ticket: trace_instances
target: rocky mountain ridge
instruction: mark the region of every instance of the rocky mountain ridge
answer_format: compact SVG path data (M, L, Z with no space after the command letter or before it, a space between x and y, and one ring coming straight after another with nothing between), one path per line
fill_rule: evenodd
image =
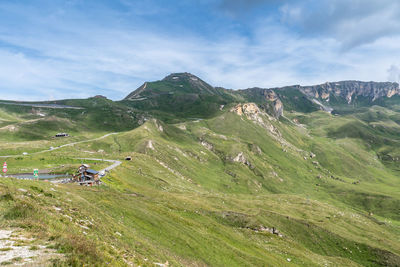
M379 98L384 97L390 98L395 95L400 95L400 89L398 83L386 82L377 82L347 81L341 81L339 82L327 82L323 84L319 85L309 86L297 86L301 91L308 96L313 98L322 99L328 102L331 94L344 98L348 104L352 103L355 97L360 96L368 98L372 102Z
M262 88L256 87L252 88L235 90L212 86L193 74L186 73L173 73L158 81L152 82L146 82L140 87L128 95L123 101L133 107L140 109L149 109L171 113L179 112L182 117L186 114L197 117L204 115L210 116L218 111L220 106L250 102L254 103L277 119L282 116L284 109L289 111L310 112L321 109L330 112L337 108L352 104L363 105L375 105L377 100L386 100L400 94L399 83L385 82L342 81L336 82L328 82L323 84L308 86L295 85L277 88Z
M395 95L400 95L400 88L398 83L392 82L378 82L370 81L368 82L352 80L333 82L327 82L322 84L307 86L296 85L290 86L271 88L261 88L257 87L237 90L227 89L220 87L214 87L205 82L195 75L186 72L184 73L174 73L167 76L158 82L167 82L175 84L175 88L170 88L172 89L179 90L185 86L181 83L187 83L186 86L190 86L192 93L211 94L221 94L221 91L227 91L234 94L238 92L257 91L258 94L263 95L268 101L276 101L278 98L274 91L291 87L299 90L309 97L329 101L329 96L332 94L336 96L343 97L350 104L356 95L366 97L373 101L384 96L389 98ZM139 97L147 90L148 92L148 82L145 82L143 85L133 92L128 95L125 99L131 99Z

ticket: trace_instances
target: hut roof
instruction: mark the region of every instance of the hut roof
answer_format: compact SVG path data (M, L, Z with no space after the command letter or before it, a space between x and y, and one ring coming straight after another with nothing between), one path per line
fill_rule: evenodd
M87 169L86 172L90 174L98 174L98 172L92 169Z

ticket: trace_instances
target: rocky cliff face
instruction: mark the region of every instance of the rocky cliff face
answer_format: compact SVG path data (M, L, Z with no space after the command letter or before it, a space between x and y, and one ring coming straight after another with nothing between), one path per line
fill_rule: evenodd
M255 103L246 103L244 104L239 104L233 107L230 111L235 113L240 116L244 114L247 115L257 114L261 112Z
M240 94L246 99L256 102L258 104L271 115L278 118L283 115L283 103L279 97L273 89L255 88L246 89L235 91Z
M400 95L400 89L398 83L385 82L372 82L350 81L343 81L339 82L328 82L320 85L310 86L297 86L299 90L308 96L311 97L328 101L331 94L344 98L348 104L352 103L355 97L360 96L364 97L369 98L372 102L379 98L384 97L391 97L394 95Z
M275 117L278 118L283 115L283 104L276 94L273 90L266 90L265 93L265 99L270 102L272 103L273 108Z

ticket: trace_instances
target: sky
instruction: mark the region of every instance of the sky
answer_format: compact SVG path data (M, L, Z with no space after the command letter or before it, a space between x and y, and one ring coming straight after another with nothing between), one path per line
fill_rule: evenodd
M400 81L400 1L396 0L155 0L25 0L0 0L0 99L25 100L51 100L69 98L84 98L100 94L114 100L122 99L145 82L159 80L173 72L191 72L212 85L233 89L256 87L274 87L297 84L309 85L342 80L385 81Z

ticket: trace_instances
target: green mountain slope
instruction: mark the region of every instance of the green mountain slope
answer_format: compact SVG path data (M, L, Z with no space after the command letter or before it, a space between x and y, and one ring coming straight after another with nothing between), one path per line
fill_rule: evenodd
M57 120L48 125L42 136L34 140L26 133L15 139L2 135L0 155L13 153L19 156L7 159L11 174L37 168L71 173L82 162L89 162L97 171L108 165L100 160L78 160L84 158L121 160L122 164L108 173L99 187L83 187L76 185L0 178L0 223L4 229L19 229L32 237L31 244L45 243L64 255L54 265L127 266L132 265L151 266L400 266L400 224L399 111L394 106L366 106L338 116L319 110L320 106L295 86L282 89L251 89L232 92L227 90L213 88L200 80L191 80L187 74L183 74L187 87L176 88L174 74L163 81L152 83L132 94L128 98L148 97L144 100L114 102L101 98L61 101L56 103L84 109L56 109L36 108L3 104L0 118L5 127L12 125L35 132L36 127L24 125L37 118ZM177 100L176 95L186 96L196 94L207 102L185 106L182 101L168 108L171 99ZM77 139L87 141L55 150L21 156L22 150L39 151ZM75 135L71 139L55 140L47 137L64 127ZM216 107L209 114L198 108L212 103ZM143 101L155 104L142 110L137 105ZM119 132L99 139L92 138L110 132ZM163 92L174 92L171 98L164 98ZM183 108L181 113L174 111L178 107ZM40 112L49 112L42 118ZM131 161L123 160L130 155ZM282 111L282 116L273 116Z
M135 128L144 123L148 115L144 112L122 105L117 102L102 98L90 98L86 99L67 100L35 103L31 102L0 102L0 140L4 141L11 140L19 141L26 140L49 140L57 133L62 132L66 132L75 137L100 134L99 133L129 130Z
M206 83L199 78L189 73L177 73L166 76L163 80L154 82L147 82L126 97L121 103L128 106L141 110L151 111L156 116L164 120L171 121L175 119L190 118L204 118L213 116L220 110L221 106L238 101L243 100L235 95L231 91L220 88L215 88Z

